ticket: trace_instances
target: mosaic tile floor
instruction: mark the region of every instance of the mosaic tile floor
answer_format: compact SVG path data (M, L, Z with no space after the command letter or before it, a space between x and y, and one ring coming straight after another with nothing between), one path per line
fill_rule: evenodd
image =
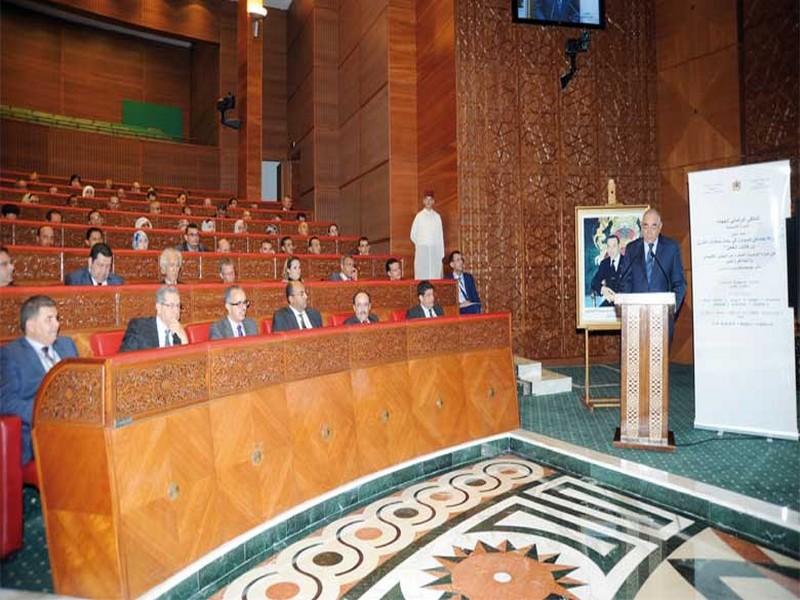
M501 456L443 474L406 488L335 521L295 543L244 574L213 596L222 600L256 599L286 600L347 598L429 600L452 598L502 600L548 598L797 598L800 594L800 561L709 527L704 522L514 456Z

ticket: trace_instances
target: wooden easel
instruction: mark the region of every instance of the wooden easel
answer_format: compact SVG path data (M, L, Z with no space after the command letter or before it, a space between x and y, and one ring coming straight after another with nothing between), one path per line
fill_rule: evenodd
M585 374L584 383L584 391L583 404L590 410L594 410L594 408L617 407L621 406L621 401L619 397L613 398L599 398L591 399L589 390L590 386L590 376L589 337L590 331L597 330L607 331L608 327L601 329L596 329L589 326L584 328L584 340L585 344L584 361ZM609 178L607 186L607 205L617 205L615 180Z

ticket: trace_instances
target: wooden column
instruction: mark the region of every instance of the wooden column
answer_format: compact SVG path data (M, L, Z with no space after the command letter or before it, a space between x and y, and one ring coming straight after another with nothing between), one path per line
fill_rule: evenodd
M239 132L237 169L238 175L238 195L240 199L261 200L262 127L263 53L264 21L258 22L257 37L254 32L255 19L248 14L248 1L238 1L237 14L237 60L239 77L237 99L237 107L241 125Z

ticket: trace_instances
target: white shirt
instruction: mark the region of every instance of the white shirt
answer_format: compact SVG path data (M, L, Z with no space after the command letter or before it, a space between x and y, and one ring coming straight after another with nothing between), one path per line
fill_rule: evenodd
M53 361L53 365L47 363L44 357L42 350L45 346L45 345L31 338L26 336L26 339L34 349L46 373L55 364L62 359L54 349L53 345L47 346L49 355Z
M165 347L165 338L168 331L170 332L170 337L168 346L174 345L174 337L173 339L174 332L168 329L166 325L160 318L161 317L156 317L157 332L158 332L159 347Z
M243 337L247 335L244 328L243 320L240 324L234 321L228 316L227 318L232 329L234 337ZM240 336L238 332L238 327L241 326L242 330L242 335Z
M103 282L98 282L90 273L90 277L93 286L104 286L108 285L108 284L107 280Z
M302 313L298 311L291 306L290 307L298 323L299 328L301 319L303 323L303 328L309 329L313 327L310 321L306 312L304 310Z

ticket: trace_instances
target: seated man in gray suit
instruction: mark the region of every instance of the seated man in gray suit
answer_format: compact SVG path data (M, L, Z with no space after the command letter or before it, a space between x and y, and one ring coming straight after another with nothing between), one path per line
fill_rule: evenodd
M183 326L180 322L181 306L180 295L177 287L164 285L159 288L156 293L156 316L134 318L130 320L124 335L120 350L122 352L189 344L188 336Z
M406 319L427 318L434 318L444 316L444 312L441 306L436 303L434 288L430 281L424 280L418 284L417 288L419 304L407 310L406 315Z
M307 306L308 300L307 294L304 284L298 281L289 281L285 289L288 305L273 314L272 331L277 332L301 329L322 328L322 319L320 313L314 309Z
M96 243L91 247L88 262L88 267L70 273L65 276L65 285L72 285L97 286L116 285L120 285L124 284L124 280L117 275L111 272L113 261L113 253L110 247L104 243Z
M218 339L236 337L253 336L258 334L258 327L254 320L246 317L247 310L250 305L245 292L241 286L235 285L227 288L224 297L227 316L211 324L209 332L209 339L213 340Z
M368 292L364 291L358 291L353 297L353 306L354 314L346 319L344 323L345 325L368 324L375 323L379 321L378 317L370 312L371 308L371 298Z
M357 272L355 266L355 261L352 255L346 254L340 258L340 272L331 273L328 279L331 281L353 281L357 280Z

